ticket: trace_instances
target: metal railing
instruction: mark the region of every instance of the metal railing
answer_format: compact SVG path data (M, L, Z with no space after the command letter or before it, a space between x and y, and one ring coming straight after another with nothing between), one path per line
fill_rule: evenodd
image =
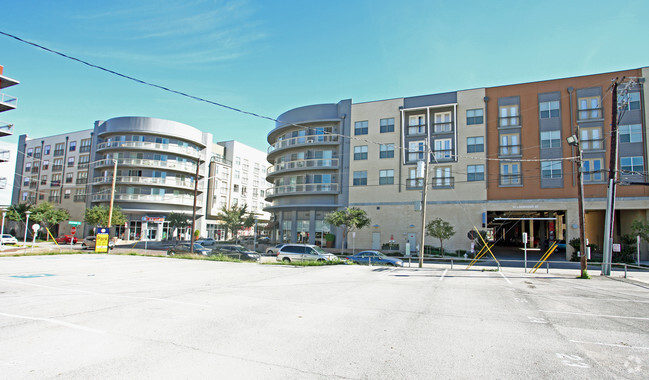
M418 125L410 125L408 126L407 135L409 136L418 135L422 135L426 133L426 124L420 124Z
M54 150L53 156L63 156L65 152L65 150L63 149L56 149L58 150Z
M85 202L86 200L86 195L84 194L76 194L75 196L74 194L73 201L76 202Z
M14 108L17 106L17 98L3 93L0 93L0 103L2 103L10 106Z
M432 188L437 189L450 188L454 187L454 177L432 177L431 182Z
M0 121L0 134L5 135L13 134L13 130L14 124L9 123Z
M119 165L150 167L169 168L171 169L192 172L192 173L196 171L196 164L191 162L183 162L179 163L174 160L168 160L166 161L150 159L117 159ZM111 159L98 160L95 166L98 167L109 166L113 166L115 160Z
M406 179L406 188L409 189L419 189L423 188L423 179Z
M167 178L153 177L127 176L116 176L116 183L150 184L181 187L192 189L194 188L194 181L188 180L187 179L181 180L172 177ZM105 177L95 177L92 183L96 185L101 184L112 184L112 176L107 176Z
M453 123L451 122L440 122L438 123L433 123L433 132L435 133L439 133L452 132L453 130Z
M193 157L198 157L200 153L200 150L194 148L181 146L174 144L168 144L143 141L112 141L110 142L105 142L97 144L96 150L99 151L112 148L136 148L149 150L162 151L187 155Z
M282 162L268 168L267 170L267 174L271 174L279 172L288 170L303 169L336 169L339 165L339 160L336 158L330 158L326 159L306 159Z
M194 196L190 195L179 195L169 194L159 195L137 194L114 194L114 201L128 201L151 202L173 204L179 204L189 206L193 205ZM110 192L105 194L98 194L92 195L91 200L93 202L106 202L110 201Z
M340 140L337 135L310 135L308 136L304 136L294 137L289 139L285 139L278 141L270 146L266 152L270 153L276 150L299 145L304 145L326 143L336 143Z
M445 150L434 150L432 151L434 159L438 161L442 161L453 160L454 158L452 149L447 149Z
M63 165L52 165L52 171L55 172L62 171L63 167Z
M521 153L521 145L501 145L499 148L499 154L504 156L509 155L520 155Z
M580 144L579 144L583 151L594 150L601 150L605 149L603 143L604 139L588 139L584 140L580 140Z
M499 180L500 185L520 185L522 182L522 175L520 174L501 174Z
M326 184L304 184L288 185L278 186L272 187L267 189L266 194L267 197L275 196L283 194L302 193L308 193L331 192L338 192L338 183L332 183Z
M585 108L583 109L579 108L577 113L578 115L578 121L597 119L601 119L602 117L602 110L601 106L596 108Z
M499 127L503 127L520 126L520 116L507 116L503 117L499 117Z
M86 153L91 151L91 145L81 145L79 151L81 153Z

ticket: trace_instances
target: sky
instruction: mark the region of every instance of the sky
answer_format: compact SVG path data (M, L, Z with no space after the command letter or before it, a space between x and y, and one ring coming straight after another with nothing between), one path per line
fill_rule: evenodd
M2 31L116 72L236 108L274 118L295 107L352 99L353 103L574 76L649 66L649 50L645 46L649 31L649 1L525 1L345 0L310 1L212 0L147 0L77 1L24 0L2 2ZM139 84L0 35L0 65L4 65L4 75L22 82L3 91L18 98L18 109L0 114L0 120L15 123L14 136L2 139L13 144L24 132L33 138L92 128L95 121L122 116L145 116L174 120L214 134L214 141L236 140L266 151L266 136L275 123Z

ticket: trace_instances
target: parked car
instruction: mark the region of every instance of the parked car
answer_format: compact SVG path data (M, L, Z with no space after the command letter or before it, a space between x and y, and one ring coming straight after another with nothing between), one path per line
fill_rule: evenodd
M82 242L82 248L87 249L94 249L96 246L96 236L86 236ZM109 249L113 249L115 247L115 243L114 242L109 240Z
M70 244L72 241L72 244L76 244L78 242L78 238L71 235L64 235L64 236L56 238L55 241L60 244Z
M334 255L325 251L320 247L315 245L301 244L285 244L277 251L277 261L281 261L289 263L293 261L299 262L304 261L329 261L338 260L337 256Z
M270 242L270 237L266 236L262 236L257 238L257 243L264 244L269 244Z
M287 244L285 243L281 243L267 249L266 254L268 256L277 256L279 249L285 245Z
M3 234L1 240L3 245L4 244L18 244L18 243L17 239L13 236L9 234Z
M181 242L170 247L167 251L167 255L183 254L187 254L191 253L191 247L192 249L191 243L185 242ZM195 255L196 254L207 256L212 252L212 250L204 247L200 244L194 242L193 250Z
M221 245L211 251L214 254L218 254L241 260L246 261L257 261L260 256L257 252L251 251L240 245L232 244L227 245Z
M215 245L217 242L218 241L212 238L203 238L205 239L200 239L195 241L195 243L201 244L203 247Z
M403 261L400 259L390 257L378 251L363 251L351 256L349 256L345 259L352 261L353 263L360 264L385 265L403 267Z

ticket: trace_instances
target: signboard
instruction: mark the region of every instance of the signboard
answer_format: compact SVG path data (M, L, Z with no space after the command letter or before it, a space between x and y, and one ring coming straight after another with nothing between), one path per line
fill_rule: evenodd
M621 252L621 244L613 244L612 251L615 252Z
M143 216L142 219L143 222L147 222L162 223L165 221L165 217L155 217Z
M109 237L109 229L102 227L98 227L96 236L95 253L108 253Z
M71 227L71 234L74 235L75 235L76 231L76 227Z
M77 221L69 221L69 223L68 221L69 225L74 226L80 226L81 224L81 222Z

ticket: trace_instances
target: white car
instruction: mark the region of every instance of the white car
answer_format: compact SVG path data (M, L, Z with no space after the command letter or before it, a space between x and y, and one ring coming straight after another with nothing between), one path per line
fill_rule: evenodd
M315 245L301 244L286 244L279 249L277 255L277 261L281 261L287 263L294 261L296 262L315 261L321 262L338 260L337 256L334 255L325 251L320 247Z
M17 239L13 236L9 234L3 234L1 240L3 245L4 244L18 244L18 243Z

